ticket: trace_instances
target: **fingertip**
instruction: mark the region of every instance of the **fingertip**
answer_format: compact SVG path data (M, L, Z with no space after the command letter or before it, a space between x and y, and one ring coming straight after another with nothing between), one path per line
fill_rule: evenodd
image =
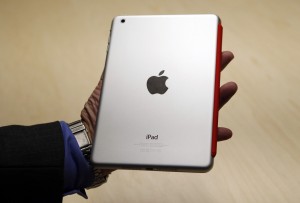
M235 57L233 53L234 52L228 51L224 51L221 53L227 57L228 57L232 59Z
M235 90L235 93L238 89L238 87L237 83L236 83L232 81L230 82L228 82L228 84L231 88L231 89Z
M225 52L222 52L221 69L222 70L233 60L234 56L232 52L228 51L223 51Z
M230 129L222 127L219 127L218 130L218 141L222 141L230 139L232 137L233 133Z

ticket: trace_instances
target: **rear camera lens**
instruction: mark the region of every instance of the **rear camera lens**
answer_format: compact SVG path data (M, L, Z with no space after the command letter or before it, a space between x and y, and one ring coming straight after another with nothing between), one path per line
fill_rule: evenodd
M122 18L121 23L125 23L125 19L123 19Z

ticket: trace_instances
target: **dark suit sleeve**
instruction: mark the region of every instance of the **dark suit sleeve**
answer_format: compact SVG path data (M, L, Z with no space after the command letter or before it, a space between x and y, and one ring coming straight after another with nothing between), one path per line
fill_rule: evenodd
M59 122L55 122L51 123L31 126L8 126L0 128L0 182L1 186L0 192L1 202L62 202L63 184L64 156L63 136Z

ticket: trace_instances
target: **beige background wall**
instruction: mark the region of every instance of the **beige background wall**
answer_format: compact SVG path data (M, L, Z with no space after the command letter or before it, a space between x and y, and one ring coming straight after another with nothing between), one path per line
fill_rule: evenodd
M54 1L30 0L24 1L0 0L0 125L17 124L27 125L58 120L73 121L78 119L83 105L97 83L104 66L106 46L111 20L115 15L144 14L171 14L216 13L222 18L224 29L223 50L232 50L236 58L222 74L222 82L235 81L239 84L239 92L233 99L220 113L220 125L230 127L234 132L234 136L230 141L219 143L218 152L213 170L206 174L173 173L134 171L116 171L105 186L88 191L89 201L76 195L65 197L63 202L145 202L256 202L300 202L300 75L300 30L299 26L300 14L300 0L247 0L239 1L229 0L225 1L183 0L129 0L110 0L104 1L82 0Z

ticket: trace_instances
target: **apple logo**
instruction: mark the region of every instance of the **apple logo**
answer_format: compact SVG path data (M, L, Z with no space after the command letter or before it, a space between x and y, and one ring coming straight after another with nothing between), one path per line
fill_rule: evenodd
M156 93L160 94L164 94L168 89L168 88L165 83L168 78L169 77L164 76L160 76L164 73L164 70L162 70L159 74L160 77L155 76L151 76L147 81L147 87L148 91L152 94L156 94Z

